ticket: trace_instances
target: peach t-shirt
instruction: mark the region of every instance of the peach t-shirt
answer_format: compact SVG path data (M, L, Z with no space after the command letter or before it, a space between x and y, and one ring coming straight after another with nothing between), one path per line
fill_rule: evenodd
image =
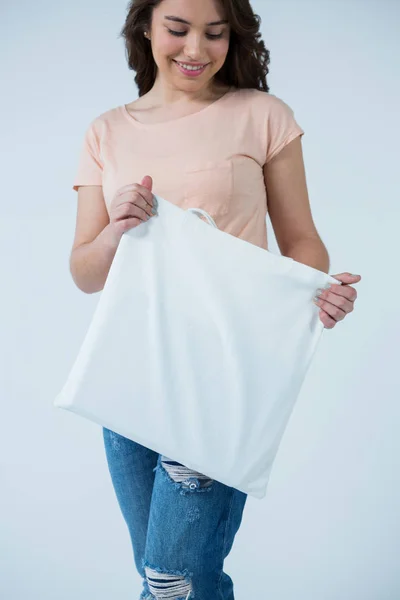
M263 248L268 249L266 228L267 196L262 167L294 138L305 133L295 121L293 110L280 98L261 90L232 88L223 97L195 113L166 122L147 124L137 121L122 105L102 113L90 123L86 131L73 188L77 190L79 185L101 185L108 211L115 192L124 185L141 182L145 174L153 178L153 193L185 209L192 207L202 208L213 217L218 227L226 232Z

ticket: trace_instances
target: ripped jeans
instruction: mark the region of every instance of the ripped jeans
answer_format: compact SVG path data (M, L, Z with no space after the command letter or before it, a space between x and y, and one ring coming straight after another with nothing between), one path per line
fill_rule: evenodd
M233 583L229 575L223 571L224 560L229 553L241 522L247 494L209 478L104 427L103 436L109 471L120 509L129 531L136 568L143 580L143 589L139 600L234 600Z

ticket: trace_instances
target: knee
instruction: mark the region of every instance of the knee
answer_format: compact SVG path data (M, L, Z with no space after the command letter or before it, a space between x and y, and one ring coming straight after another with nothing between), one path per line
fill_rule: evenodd
M182 571L176 570L162 569L158 567L151 565L145 560L143 564L146 579L150 593L155 600L190 600L194 597L192 583L192 573L186 569Z

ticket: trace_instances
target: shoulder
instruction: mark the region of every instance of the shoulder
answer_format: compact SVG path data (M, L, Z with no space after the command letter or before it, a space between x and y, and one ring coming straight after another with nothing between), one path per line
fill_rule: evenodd
M120 120L122 107L118 106L107 110L97 115L88 123L87 128L86 135L93 136L99 141L103 140L105 136L109 133L114 125Z
M263 90L252 88L238 88L235 93L240 101L253 105L257 109L266 113L276 114L276 115L289 113L293 115L293 109L281 98Z

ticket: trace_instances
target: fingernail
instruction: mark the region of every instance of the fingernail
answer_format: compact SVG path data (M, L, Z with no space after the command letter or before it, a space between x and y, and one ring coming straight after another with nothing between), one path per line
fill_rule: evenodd
M156 216L157 212L155 208L152 208L152 211L151 211L154 216L155 214Z

